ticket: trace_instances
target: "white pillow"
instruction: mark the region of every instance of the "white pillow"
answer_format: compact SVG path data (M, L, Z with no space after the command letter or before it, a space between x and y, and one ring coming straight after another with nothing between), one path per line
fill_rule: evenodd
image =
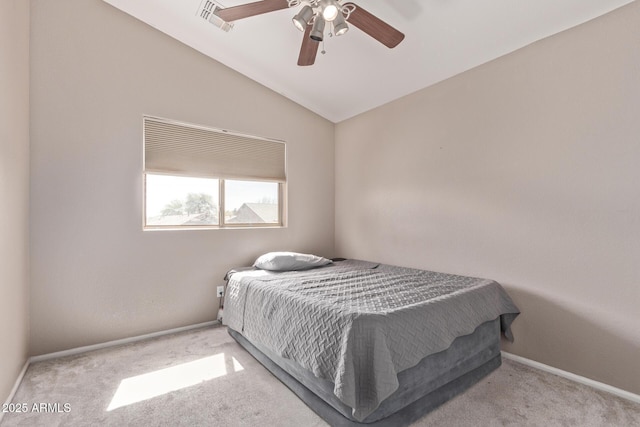
M265 270L274 271L294 271L310 269L320 267L332 263L331 260L311 254L304 254L292 252L270 252L259 257L254 263L254 267Z

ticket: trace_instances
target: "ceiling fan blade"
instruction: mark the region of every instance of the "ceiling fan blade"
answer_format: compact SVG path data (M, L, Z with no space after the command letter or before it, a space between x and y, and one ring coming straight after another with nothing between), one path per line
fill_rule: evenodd
M314 64L317 53L319 42L310 38L310 34L312 27L311 25L307 25L304 35L299 56L297 65L302 66L308 66Z
M225 21L230 22L241 19L257 15L271 12L287 8L289 7L287 0L263 0L247 4L216 10L214 13Z
M389 48L393 48L399 44L404 39L405 35L399 31L354 3L349 2L344 4L344 6L350 5L355 8L349 17L347 21L367 34L380 42Z

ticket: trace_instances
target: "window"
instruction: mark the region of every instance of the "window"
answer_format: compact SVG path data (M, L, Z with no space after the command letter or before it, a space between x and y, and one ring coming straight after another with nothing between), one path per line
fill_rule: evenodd
M148 174L146 176L146 226L219 226L219 187L218 180L214 179Z
M279 191L278 183L266 182L228 180L224 182L225 223L230 224L279 224L280 220Z
M286 182L285 169L285 146L283 142L243 135L149 117L144 117L145 164L144 171L145 190L144 195L144 229L285 226L284 198Z

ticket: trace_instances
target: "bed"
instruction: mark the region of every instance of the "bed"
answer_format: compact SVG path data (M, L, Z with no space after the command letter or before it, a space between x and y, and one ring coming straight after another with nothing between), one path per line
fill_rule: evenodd
M341 260L304 271L270 271L254 267L231 270L227 275L223 322L236 340L331 426L390 426L407 425L466 389L500 366L500 331L507 339L514 340L509 326L520 312L502 287L495 281L355 260Z

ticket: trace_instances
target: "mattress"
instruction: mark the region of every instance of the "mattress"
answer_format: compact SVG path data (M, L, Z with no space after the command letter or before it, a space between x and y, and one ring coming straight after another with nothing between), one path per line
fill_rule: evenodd
M427 357L447 350L457 338L474 334L480 325L493 321L510 339L510 324L519 312L502 287L494 281L352 260L308 271L276 273L254 270L229 273L223 323L239 333L259 351L289 371L296 381L323 385L313 391L329 400L330 405L348 419L358 422L371 422L398 409L392 403L394 394L404 386L400 381L402 373L417 366ZM497 348L498 331L491 345Z

